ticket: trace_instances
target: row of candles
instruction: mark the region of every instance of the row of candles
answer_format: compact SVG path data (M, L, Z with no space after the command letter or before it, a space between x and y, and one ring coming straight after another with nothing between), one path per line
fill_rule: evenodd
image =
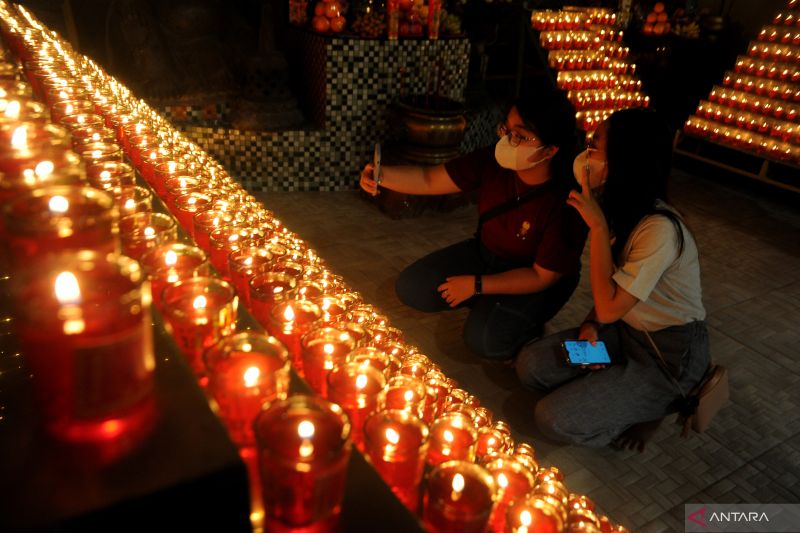
M774 42L778 42L782 44L787 44L800 45L800 29L794 30L785 27L771 26L767 26L762 29L757 38L758 41L774 43Z
M800 64L800 47L796 46L777 43L769 43L758 41L750 43L747 54L751 57L782 63L794 64L795 65Z
M782 100L776 100L729 88L719 86L715 86L709 94L709 101L732 108L759 114L781 120L792 122L797 122L800 115L800 104L796 104L788 103Z
M800 84L789 82L783 82L732 72L726 72L723 81L723 85L736 90L740 90L760 96L764 96L775 99L780 99L789 102L793 102L800 103Z
M800 27L800 14L793 12L779 12L773 19L772 24L778 26L795 26Z
M798 69L786 64L760 60L747 56L738 56L735 65L735 72L770 79L775 79L786 82L796 83L800 82L800 69Z
M575 25L575 11L533 11L532 22L534 28L540 31L540 46L548 52L548 65L557 71L556 81L559 89L568 91L568 97L577 110L576 118L581 129L590 132L615 110L633 107L649 107L650 98L641 92L641 81L635 77L635 65L628 62L629 48L622 44L623 32L612 27L580 25L569 28L567 21ZM602 10L602 16L615 21L615 14L609 10Z
M696 116L691 116L684 125L684 132L699 137L723 144L775 160L800 165L800 148L796 145L733 126L729 126L710 120Z
M0 116L4 136L3 176L4 232L11 249L13 276L19 277L20 338L36 375L50 429L60 439L84 442L114 438L136 429L143 435L153 423L153 356L149 312L151 294L179 348L214 401L235 442L245 450L255 445L265 524L287 527L333 524L340 504L350 442L363 451L390 487L410 509L418 509L423 473L428 468L422 515L427 526L436 531L481 531L489 524L493 531L613 530L609 520L598 516L588 498L570 494L556 468L539 468L532 447L512 442L509 428L443 374L433 362L403 341L402 333L326 267L320 257L237 184L225 170L93 62L78 55L24 10L1 4L3 38L23 62L29 85L13 78L2 81L3 90L17 89ZM236 332L237 309L240 298L269 333ZM290 363L319 396L288 395ZM152 210L152 189L176 218ZM177 223L196 245L178 243ZM150 188L136 185L136 170ZM74 159L70 147L82 155L82 163Z
M587 29L592 26L596 25L605 26L616 26L616 15L612 10L598 9L587 9L579 11L569 11L535 10L532 14L531 19L532 27L538 31L569 30L574 30Z
M701 101L695 112L696 116L709 119L728 126L734 125L739 128L754 132L800 146L800 124L772 119L756 113L744 112L725 106L705 101Z

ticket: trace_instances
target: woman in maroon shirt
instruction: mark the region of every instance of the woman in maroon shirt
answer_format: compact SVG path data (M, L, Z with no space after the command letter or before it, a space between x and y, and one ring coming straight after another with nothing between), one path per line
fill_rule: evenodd
M427 255L406 268L397 278L396 291L401 301L419 311L434 312L466 305L471 309L464 328L464 338L468 346L482 358L503 361L512 359L524 343L541 334L543 325L559 311L577 286L587 227L565 203L572 183L572 163L575 153L575 112L562 92L552 91L519 101L509 109L505 120L498 128L499 141L496 146L484 148L434 167L395 166L382 168L376 182L371 163L362 172L360 186L369 193L377 195L379 186L407 194L438 195L464 191L477 193L480 221L476 236Z

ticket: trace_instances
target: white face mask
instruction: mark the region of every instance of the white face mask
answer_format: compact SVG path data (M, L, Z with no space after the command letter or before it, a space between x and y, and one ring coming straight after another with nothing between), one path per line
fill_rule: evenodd
M607 176L607 161L594 159L589 158L589 150L587 149L577 155L573 163L573 171L576 181L581 185L583 176L588 170L589 174L589 183L590 189L594 189L604 184Z
M532 156L546 147L544 146L533 147L524 145L512 146L508 136L503 136L496 145L495 156L498 163L501 167L513 170L528 170L550 158L546 157L534 161L530 161Z

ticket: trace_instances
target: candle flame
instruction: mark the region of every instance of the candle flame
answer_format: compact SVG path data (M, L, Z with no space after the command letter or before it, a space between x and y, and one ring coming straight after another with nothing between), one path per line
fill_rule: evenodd
M49 177L53 173L55 166L51 161L47 160L39 162L35 167L34 172L38 178L43 178Z
M193 308L198 310L206 308L208 304L207 299L204 295L198 295L193 301L192 306L193 304Z
M68 211L69 207L69 201L64 196L56 195L51 197L48 203L49 208L52 213L62 214Z
M496 480L501 489L504 489L508 487L509 482L507 477L504 473L500 472L497 476Z
M449 429L445 429L442 435L444 440L448 442L448 443L452 443L455 439L453 433Z
M168 250L165 255L164 262L166 266L171 267L176 265L178 257L176 252L172 250Z
M522 510L519 516L519 519L522 526L527 527L531 526L532 524L532 515L530 511L526 510Z
M300 445L299 449L299 453L302 458L307 458L312 455L314 451L314 447L312 443L306 440Z
M248 257L243 260L245 266L251 266L253 263L253 257Z
M177 167L177 163L173 161L169 161L167 165L168 167L168 171L169 173L173 173L175 172Z
M359 374L356 379L356 387L359 389L363 389L366 387L368 380L367 376L364 374Z
M464 490L465 485L465 481L463 475L459 473L456 473L453 478L452 485L454 495L460 493Z
M284 287L280 286L278 286L273 288L273 294L278 294L284 291Z
M299 436L304 439L309 439L314 436L315 431L315 427L313 422L306 420L302 420L298 425L297 431Z
M76 304L81 302L81 293L79 284L77 278L72 272L66 271L60 273L56 278L54 286L56 298L62 304Z
M124 202L124 203L123 207L125 211L134 211L136 206L136 203L134 199L130 198Z
M334 352L334 345L330 343L326 343L323 347L323 351L328 355L332 355Z
M252 350L252 346L250 343L246 343L242 345L241 348L243 352L251 352Z
M110 171L106 170L104 170L100 172L99 177L101 181L108 181L111 179L111 175Z
M77 118L78 125L79 124L84 124L86 119L84 115L79 115Z
M408 403L412 402L414 398L414 391L410 390L406 390L403 396L405 401Z
M15 129L12 135L11 141L11 145L14 150L25 150L28 148L27 137L27 126L23 125Z
M146 238L150 238L154 236L155 234L155 230L153 227L147 226L149 227L144 228L143 233Z
M12 101L7 104L5 109L5 113L6 117L13 119L18 119L20 114L21 104L17 101Z
M246 387L253 387L257 385L261 373L258 367L252 366L245 371L243 376Z
M74 106L71 104L67 104L67 105L65 108L65 115L69 115L74 113Z
M98 159L103 155L101 150L93 150L91 153L91 158L94 159Z
M331 301L327 298L323 298L321 308L323 311L327 311L330 307L331 305Z
M398 444L399 440L399 434L395 429L391 428L387 428L385 434L386 438L388 442L395 445Z
M283 314L285 321L289 322L294 320L295 318L295 314L291 306L287 306Z

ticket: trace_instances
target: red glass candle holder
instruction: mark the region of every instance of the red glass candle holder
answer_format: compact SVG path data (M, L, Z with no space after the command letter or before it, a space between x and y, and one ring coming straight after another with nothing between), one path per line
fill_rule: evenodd
M75 253L65 253L50 260L27 263L17 280L16 303L18 336L24 354L34 376L34 390L41 406L46 430L59 440L76 445L86 450L92 459L111 460L126 452L143 439L153 426L156 410L153 392L155 361L153 354L149 288L137 263L127 257L83 250Z
M296 279L283 273L266 272L266 273L257 274L249 281L249 296L250 310L254 317L265 329L271 321L271 311L275 304L289 298L296 284Z
M0 122L0 168L4 168L3 160L11 159L26 158L44 149L56 148L65 149L69 148L69 134L66 129L56 125L31 122Z
M252 331L248 331L225 337L205 352L204 359L209 378L208 389L219 408L219 415L228 428L233 441L240 446L255 446L253 423L265 404L277 400L285 399L288 393L290 377L290 364L286 348L272 337Z
M357 363L363 366L369 366L375 368L379 371L387 378L391 377L399 368L401 361L392 355L372 346L360 346L351 351L347 356L347 361ZM334 323L333 327L341 327L339 323Z
M302 337L301 346L301 357L300 368L305 379L312 389L321 394L323 397L327 397L327 375L335 366L344 362L347 356L355 348L355 342L346 331L339 330L334 328L317 326L310 330Z
M421 380L413 377L401 375L395 375L389 379L380 399L380 405L381 409L393 409L406 410L418 417L422 417L426 391L424 384Z
M82 130L88 128L94 129L95 130L102 127L103 123L102 117L89 113L78 113L65 116L60 122L64 127L71 131Z
M185 164L179 161L171 160L160 162L154 167L153 179L151 184L159 197L164 198L166 194L165 184L168 179L177 176L186 175L187 168Z
M469 532L482 533L486 529L495 499L495 482L491 475L481 466L463 461L448 461L434 468L429 475L424 497L423 522L430 531L460 533Z
M117 187L133 187L136 183L135 174L133 168L126 163L115 161L110 161L95 165L87 166L86 173L88 182L94 187L108 191L112 190Z
M122 163L122 149L115 143L94 142L83 145L80 154L87 168L92 166L101 164L107 162L115 162Z
M93 114L94 106L92 102L87 100L68 100L55 102L50 106L51 120L55 123L60 123L64 117L71 115L84 115Z
M484 465L486 470L493 476L497 490L496 501L489 521L490 529L494 532L503 533L506 529L506 516L509 506L514 502L524 498L533 487L535 479L525 465L510 456L505 455L496 457Z
M323 399L309 396L292 396L285 400L274 402L258 416L254 428L257 442L265 516L264 525L266 531L302 531L310 533L325 533L334 531L337 525L345 486L347 465L350 453L350 424L340 407Z
M20 97L15 99L0 100L0 122L4 123L13 122L11 123L24 122L37 122L44 123L49 122L49 114L46 107L39 102L25 98Z
M121 216L125 216L139 212L147 212L152 211L152 194L149 189L139 186L118 186L109 191L113 197L118 210Z
M534 474L538 471L539 467L534 448L530 445L526 443L519 443L514 449L513 455L516 460L526 465L530 472ZM508 434L510 435L510 428Z
M138 260L148 251L160 245L177 242L177 225L173 218L163 213L139 212L121 218L119 222L119 231L122 253L131 258Z
M263 247L246 247L231 252L228 259L228 268L230 275L230 279L246 306L250 308L250 281L256 273L263 270L272 260L272 255L268 249Z
M286 345L289 351L293 367L303 377L303 364L301 339L313 328L321 313L317 305L307 300L287 299L272 306L269 324L267 328L269 333L277 338Z
M174 200L179 196L194 192L201 192L205 187L202 181L197 178L189 176L175 176L167 179L164 184L165 195L162 199L167 207L171 210L174 208Z
M207 209L213 204L213 196L197 192L192 192L176 197L173 202L172 211L182 228L191 236L193 229L193 216L197 213Z
M263 245L263 235L259 230L243 226L225 226L212 231L209 236L210 248L211 248L210 259L213 266L222 276L226 278L230 276L228 258L231 252L235 251L242 247L255 247Z
M161 296L161 308L165 319L178 347L198 376L202 377L206 375L206 369L202 357L205 350L220 341L222 337L232 334L235 330L238 304L238 299L232 286L220 278L196 277L183 280L165 287Z
M432 466L454 459L468 461L473 461L475 457L475 446L477 438L477 432L470 418L460 413L449 413L441 416L434 421L431 426L430 444L427 457L427 463Z
M5 228L12 265L27 266L36 258L69 250L88 249L106 253L116 252L119 248L118 236L113 230L117 220L117 214L112 197L103 191L87 187L60 185L39 188L16 196L7 203L5 211Z
M246 221L246 217L237 211L227 211L216 208L212 208L204 211L200 211L195 214L193 218L193 234L196 245L209 253L211 252L210 233L219 228L227 226L240 226Z
M405 411L390 410L377 412L368 418L364 426L365 452L371 463L401 502L414 513L418 511L420 497L420 484L424 470L429 431L427 426L417 418Z
M535 531L545 533L550 532L554 533L564 531L565 522L558 508L545 499L534 495L530 495L515 502L508 506L506 514L505 530L513 532L523 532Z
M153 297L157 308L161 310L161 298L164 288L168 285L194 277L203 277L209 275L210 270L207 258L204 252L198 248L178 243L172 243L157 246L142 255L140 261L151 283Z
M413 353L405 356L401 361L401 367L399 371L400 374L406 375L422 379L429 371L433 369L433 363L427 356L417 353Z
M351 423L352 433L351 437L353 442L360 450L364 451L364 431L366 419L378 408L378 397L386 382L384 376L377 370L371 367L345 362L336 365L327 375L327 393L330 400L343 408Z

